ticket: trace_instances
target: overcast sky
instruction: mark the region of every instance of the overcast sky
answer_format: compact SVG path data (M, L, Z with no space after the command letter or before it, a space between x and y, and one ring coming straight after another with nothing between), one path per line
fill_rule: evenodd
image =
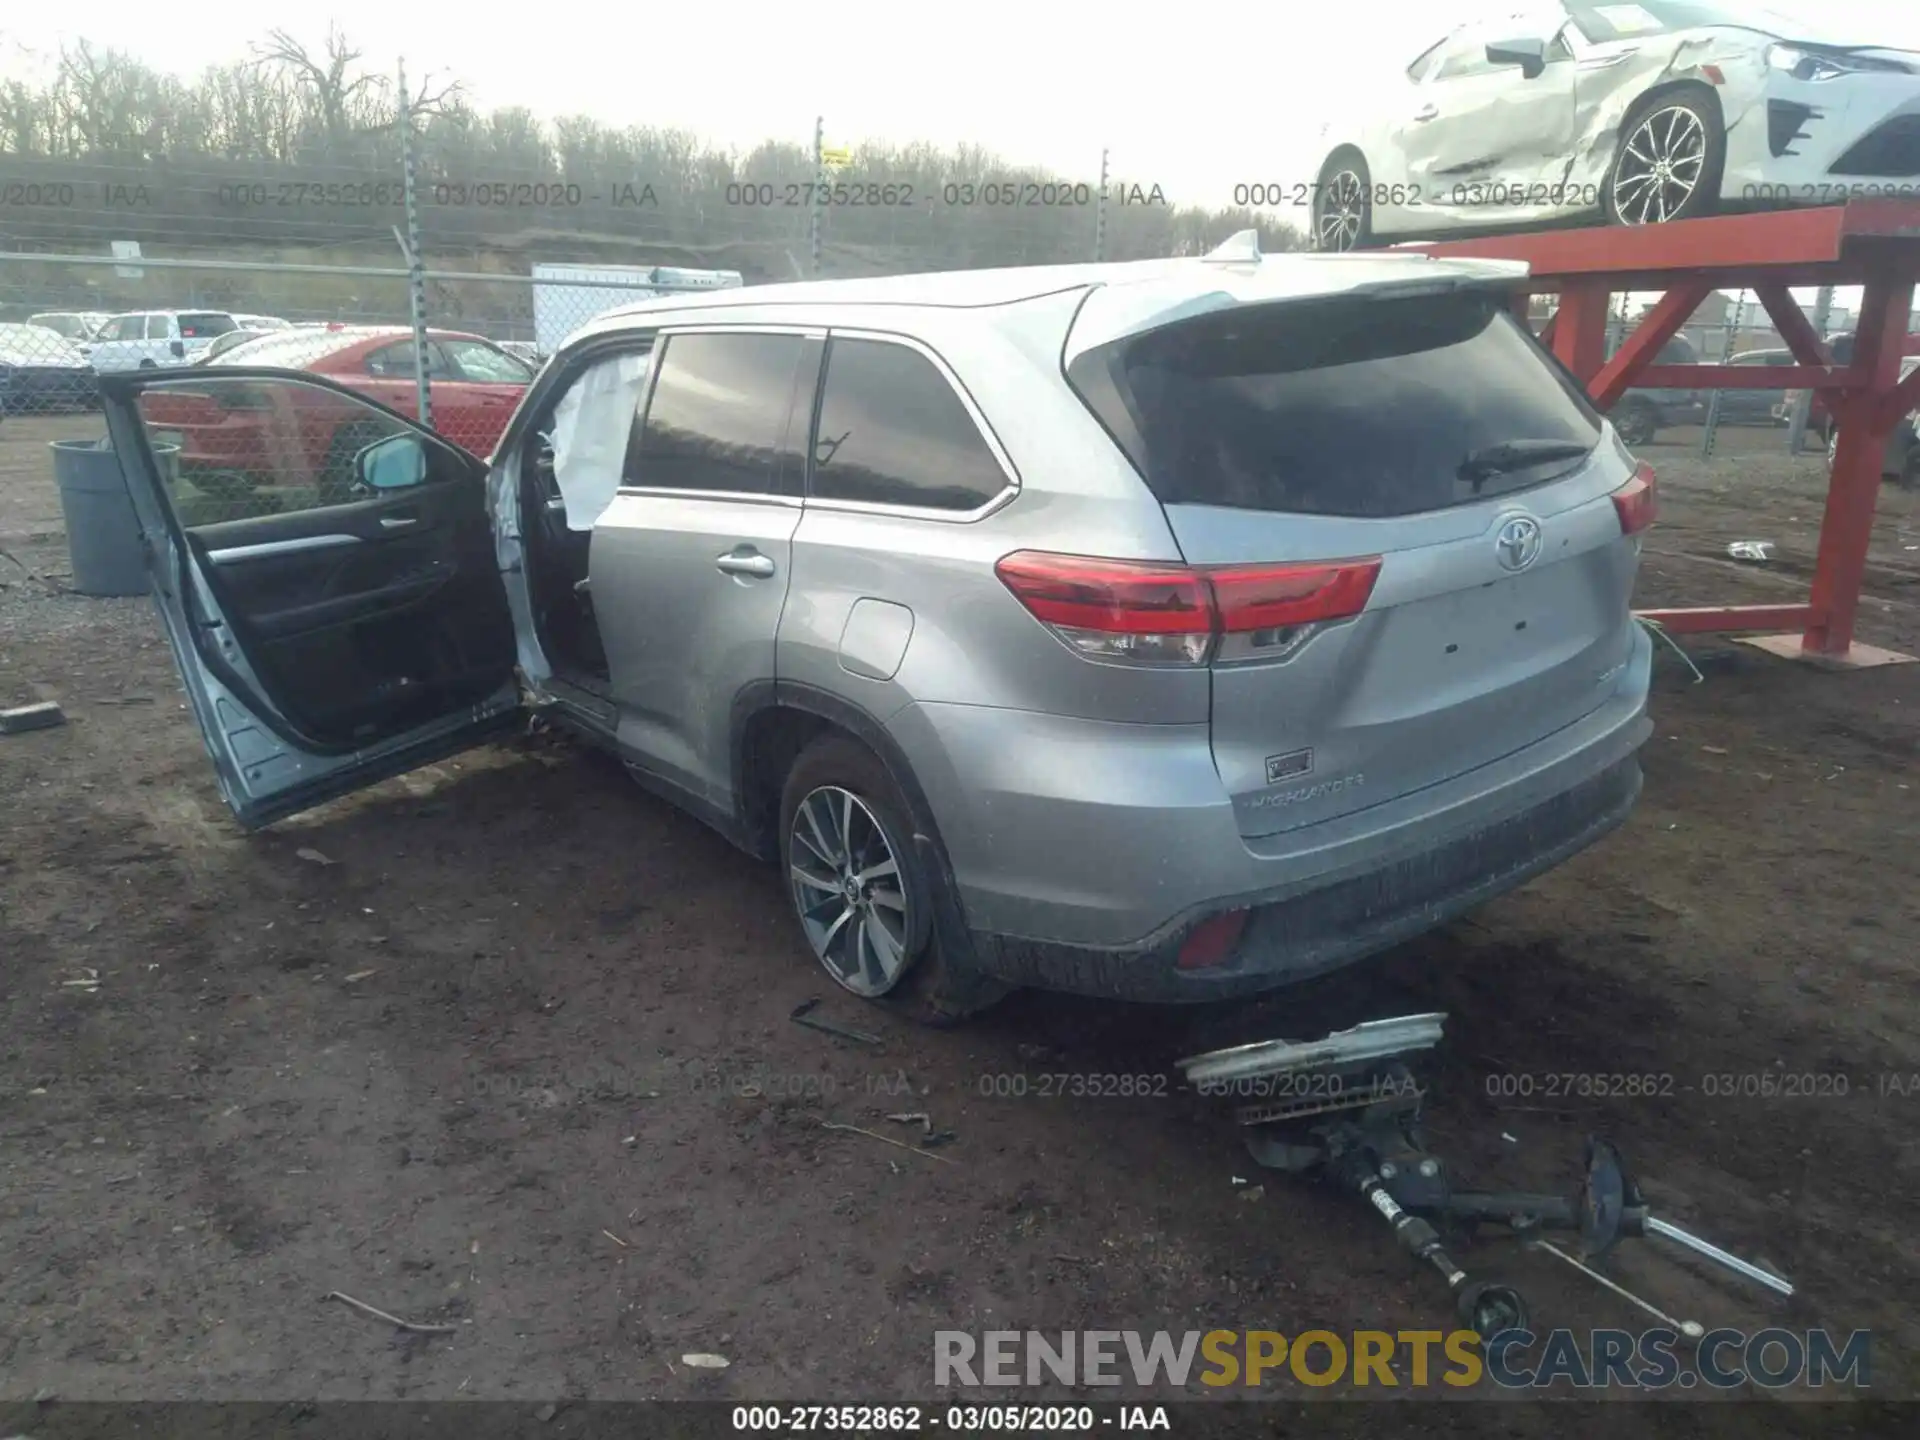
M744 149L770 136L810 144L815 115L825 115L827 142L968 142L1074 180L1096 181L1103 145L1116 178L1161 186L1172 203L1228 206L1236 183L1309 181L1318 159L1315 128L1367 75L1404 64L1461 20L1527 8L1494 0L1360 0L1331 4L1096 6L993 0L938 6L854 0L803 6L746 0L723 6L498 6L440 0L198 0L186 7L145 0L99 0L70 8L0 0L0 78L43 74L65 44L85 37L187 78L208 64L247 58L250 44L281 25L318 50L332 21L384 72L404 57L411 78L462 79L477 109L523 105L545 118L581 112L609 124L689 128L718 145ZM1769 10L1817 17L1807 37L1920 48L1920 4L1890 0L1774 0Z
M1237 182L1311 180L1316 123L1352 88L1357 67L1406 63L1459 19L1488 12L1488 0L1353 0L1332 4L1049 5L1032 0L975 0L950 6L851 0L815 4L525 5L425 0L195 0L185 7L146 0L96 0L73 8L0 0L0 75L27 72L79 37L120 48L158 68L189 76L208 63L246 58L249 42L280 25L318 46L331 19L384 71L404 56L410 73L460 77L480 109L523 104L545 117L584 112L607 123L686 127L724 145L747 146L772 135L810 144L815 114L825 115L830 145L874 140L978 143L1015 162L1042 164L1071 179L1097 180L1101 146L1110 147L1115 176L1162 185L1173 202L1224 206ZM1884 0L1776 0L1772 8L1821 16L1823 30L1856 28L1865 42L1920 45L1920 5Z

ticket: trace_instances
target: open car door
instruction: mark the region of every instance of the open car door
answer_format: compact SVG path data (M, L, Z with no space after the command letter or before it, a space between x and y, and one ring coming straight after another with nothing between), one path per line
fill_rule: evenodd
M221 791L245 827L256 828L453 753L515 723L520 707L513 628L486 507L486 465L443 438L366 398L304 372L234 367L121 374L101 379L106 417L143 535L155 595L189 699L218 772Z

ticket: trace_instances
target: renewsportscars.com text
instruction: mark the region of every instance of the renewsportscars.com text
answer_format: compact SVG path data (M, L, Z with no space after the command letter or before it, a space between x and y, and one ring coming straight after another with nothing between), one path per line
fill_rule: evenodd
M1634 1332L1622 1329L1509 1331L1484 1342L1473 1330L1305 1331L1292 1335L1268 1330L1039 1332L1035 1331L934 1332L934 1384L944 1388L1083 1386L1258 1387L1268 1380L1286 1378L1309 1386L1464 1389L1487 1383L1506 1389L1668 1389L1807 1386L1869 1388L1871 1332L1855 1330L1842 1337L1825 1330L1713 1330L1691 1346L1670 1328Z

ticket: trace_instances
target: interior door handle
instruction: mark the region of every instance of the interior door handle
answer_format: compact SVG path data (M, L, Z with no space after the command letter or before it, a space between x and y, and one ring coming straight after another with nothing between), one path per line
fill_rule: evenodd
M387 515L380 517L379 524L384 529L396 529L410 527L418 523L418 517L410 515Z
M775 575L776 567L774 561L767 556L756 553L729 552L716 558L716 565L719 570L729 574L767 578Z
M1421 108L1412 118L1417 122L1425 122L1437 118L1439 113L1436 105L1429 103Z

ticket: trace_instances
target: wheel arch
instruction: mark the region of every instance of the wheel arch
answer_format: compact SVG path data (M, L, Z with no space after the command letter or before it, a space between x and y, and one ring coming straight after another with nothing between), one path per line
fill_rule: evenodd
M767 680L745 686L735 698L730 720L735 840L749 853L769 861L779 860L779 797L792 763L811 742L827 734L840 733L863 745L879 759L907 807L915 832L910 841L924 864L933 900L933 924L942 944L977 965L957 882L926 793L900 745L877 716L839 695L804 684Z
M937 834L928 800L903 751L879 719L859 705L833 693L805 685L767 680L744 687L734 700L730 724L734 819L743 848L764 859L778 858L778 799L787 774L799 753L821 735L838 731L876 754L909 806L916 830Z
M1349 157L1359 160L1372 173L1364 150L1356 141L1340 141L1328 148L1316 173L1316 178L1325 175L1330 167L1337 161Z
M1634 98L1622 113L1620 134L1623 138L1631 125L1654 105L1677 94L1687 94L1704 98L1709 102L1724 137L1727 126L1725 112L1716 89L1705 80L1691 76L1665 78Z

